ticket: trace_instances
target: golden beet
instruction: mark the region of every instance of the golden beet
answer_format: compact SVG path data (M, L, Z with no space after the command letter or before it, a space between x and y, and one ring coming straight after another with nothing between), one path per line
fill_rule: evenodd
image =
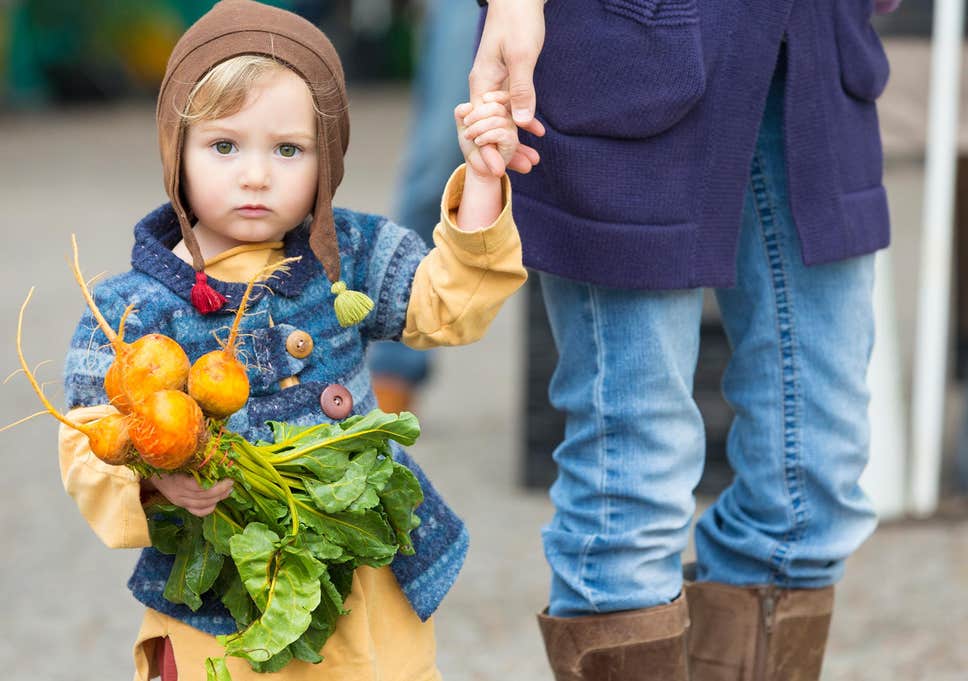
M135 406L136 411L129 426L131 440L143 460L153 467L165 470L174 470L187 463L203 443L205 431L205 421L201 410L195 400L185 393L177 390L162 390L149 395Z
M112 404L123 412L131 412L136 404L155 392L162 390L181 390L185 387L191 365L188 356L177 342L169 337L159 334L148 334L127 345L120 347L115 361L105 376L105 389Z
M128 416L118 413L109 415L82 427L82 432L87 435L92 452L103 462L113 465L121 465L132 462L138 456L132 445L128 430Z
M217 350L201 356L191 368L188 378L188 394L196 400L205 414L220 419L226 418L245 406L250 392L250 383L244 366L231 354L225 350Z

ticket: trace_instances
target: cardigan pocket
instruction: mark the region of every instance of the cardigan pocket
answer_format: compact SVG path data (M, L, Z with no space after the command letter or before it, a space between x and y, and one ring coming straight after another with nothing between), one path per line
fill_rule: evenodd
M847 94L857 99L872 102L881 95L887 84L890 69L888 60L880 39L871 23L874 10L874 0L849 1L839 0L834 4L836 15L836 38L840 63L842 85Z
M705 91L706 79L697 0L555 0L546 6L546 39L535 72L539 114L558 130L566 134L631 139L641 139L658 135L676 124L698 103Z

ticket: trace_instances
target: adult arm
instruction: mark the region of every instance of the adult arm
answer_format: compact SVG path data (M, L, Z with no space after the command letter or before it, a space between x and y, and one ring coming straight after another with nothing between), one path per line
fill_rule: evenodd
M545 33L544 14L544 0L489 0L481 41L469 77L471 104L480 105L486 92L508 89L511 97L511 110L514 121L519 127L539 136L543 135L544 127L534 118L536 99L533 77L535 66L543 45ZM538 161L536 151L522 144L518 152L508 165L510 169L520 172L528 172ZM487 163L487 157L497 154L497 150L489 146L482 149L483 165L478 165L480 154L469 160L478 172L485 173L489 167L497 167L498 163Z

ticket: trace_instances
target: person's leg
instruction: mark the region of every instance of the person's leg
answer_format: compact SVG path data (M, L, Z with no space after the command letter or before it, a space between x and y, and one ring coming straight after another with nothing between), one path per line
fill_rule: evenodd
M736 478L697 523L697 582L687 591L694 619L693 668L696 679L739 679L740 668L752 661L741 659L742 638L751 645L744 649L763 666L759 678L817 678L832 606L832 586L842 575L846 558L872 533L876 522L872 507L857 483L869 456L867 367L873 342L873 255L807 268L802 261L799 238L790 211L783 147L783 70L773 82L753 161L738 255L738 282L734 288L716 291L723 320L733 351L723 382L724 394L736 413L726 448ZM798 666L796 677L776 671L785 659ZM771 636L758 653L749 640ZM735 637L735 646L722 645Z
M453 118L454 107L469 98L467 76L472 64L474 43L480 10L475 3L450 0L432 0L428 3L422 29L421 46L411 108L412 121L403 164L396 192L394 215L397 222L415 231L432 247L432 232L439 219L442 192L449 176L462 161ZM423 382L429 373L433 352L412 350L400 343L384 342L374 344L370 351L369 361L378 400L383 408L394 411L408 408L412 390Z
M540 620L552 666L559 679L593 678L574 674L580 651L589 674L597 665L627 664L628 676L609 676L615 679L642 678L635 665L661 665L684 672L685 603L678 597L682 589L680 553L686 546L694 509L693 490L700 479L704 452L704 433L700 414L692 398L692 382L697 358L702 300L701 290L649 292L608 289L543 274L540 281L560 359L549 388L552 404L566 415L565 439L553 454L560 472L550 491L557 513L543 532L544 548L552 573L549 613ZM607 651L596 663L592 650Z

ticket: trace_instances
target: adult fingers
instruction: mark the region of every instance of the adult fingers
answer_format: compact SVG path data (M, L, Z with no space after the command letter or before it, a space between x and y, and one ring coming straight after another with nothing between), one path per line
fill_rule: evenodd
M526 156L530 160L532 164L537 165L540 161L540 156L539 152L532 147L523 144L519 144L518 151Z
M509 74L509 87L511 112L513 120L521 127L525 127L533 120L536 103L536 98L533 80L534 70L538 55L529 51L515 52L508 54L506 58Z
M523 174L527 174L532 170L533 165L527 157L519 151L516 151L507 164L507 169Z

